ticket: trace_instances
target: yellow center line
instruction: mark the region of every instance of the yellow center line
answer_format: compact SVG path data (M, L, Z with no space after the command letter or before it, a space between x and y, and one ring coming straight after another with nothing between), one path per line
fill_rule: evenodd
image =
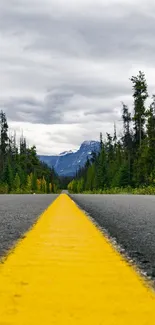
M61 194L56 200L42 215L35 226L27 233L25 238L19 242L14 250L8 257L4 264L0 265L0 325L46 325L53 324L66 325L128 325L153 325L155 322L155 295L151 290L147 288L140 277L131 266L129 266L117 252L103 235L67 195Z

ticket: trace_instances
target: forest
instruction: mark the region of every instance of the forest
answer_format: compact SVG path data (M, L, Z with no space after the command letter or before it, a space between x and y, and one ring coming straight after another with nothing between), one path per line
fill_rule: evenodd
M133 109L129 108L125 103L122 103L121 111L122 117L122 128L121 135L117 135L116 125L114 125L114 131L112 135L107 133L104 140L101 132L100 136L100 150L99 154L93 153L92 159L87 161L85 166L78 170L75 178L69 183L68 188L69 191L75 193L124 193L155 194L155 95L148 96L148 87L145 75L142 71L139 71L138 75L131 78L131 82L133 94ZM150 104L147 106L148 99L150 99Z
M122 117L122 131L118 136L116 126L114 123L114 131L112 135L107 132L105 140L100 132L100 153L92 153L92 158L86 162L85 166L78 170L74 179L66 178L59 178L55 171L39 160L35 146L28 148L26 139L22 134L19 143L16 141L16 134L10 135L6 114L2 110L0 113L0 193L56 193L68 186L68 190L73 193L128 193L155 194L155 94L149 98L147 81L144 73L140 71L137 76L132 76L131 80L133 95L133 109L129 108L125 103L122 103L121 111ZM150 98L150 105L146 104Z
M11 193L24 194L33 193L56 193L59 189L59 179L54 170L50 169L47 165L41 162L40 161L37 156L36 148L34 145L30 148L28 147L26 142L26 138L22 135L18 145L15 134L10 136L8 135L10 134L8 125L6 115L2 110L0 113L0 194Z

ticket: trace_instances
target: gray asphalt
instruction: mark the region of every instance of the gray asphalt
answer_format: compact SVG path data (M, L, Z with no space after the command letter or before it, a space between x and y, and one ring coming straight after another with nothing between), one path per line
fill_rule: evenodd
M123 195L85 195L77 194L70 197L97 222L99 226L106 230L109 235L122 247L122 251L125 250L125 254L133 260L146 275L155 280L155 196Z
M18 239L22 237L25 232L35 223L40 215L55 199L58 195L0 195L0 257L5 256L8 250L15 244Z
M149 276L155 280L155 196L144 196L122 195L83 195L77 194L70 197L97 222L99 226L106 230L111 237L117 242L129 257L133 259L140 268ZM22 237L27 230L35 223L42 212L55 200L58 195L0 195L0 255L1 257L6 255L8 250L15 244L18 239Z

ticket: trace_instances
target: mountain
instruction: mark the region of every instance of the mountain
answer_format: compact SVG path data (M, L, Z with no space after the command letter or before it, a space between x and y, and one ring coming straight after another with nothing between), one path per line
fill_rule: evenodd
M58 155L51 156L47 156L39 155L39 159L47 164L51 167L54 167L55 171L61 176L74 176L77 170L81 167L85 165L87 158L91 158L92 154L92 152L99 152L100 148L100 143L97 141L84 141L81 145L78 151L67 151L63 152Z

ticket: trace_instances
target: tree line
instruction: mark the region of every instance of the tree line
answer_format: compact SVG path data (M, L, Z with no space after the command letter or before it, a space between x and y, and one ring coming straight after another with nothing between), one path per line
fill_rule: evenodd
M0 113L0 193L53 193L57 192L60 186L59 179L54 170L49 168L45 163L41 162L37 156L36 148L34 145L30 149L27 145L26 138L22 135L20 139L20 143L18 145L16 139L16 135L9 136L9 129L7 121L6 115L2 110Z
M144 73L140 71L137 76L131 78L133 94L133 112L131 113L128 106L124 103L122 103L122 116L123 128L120 136L117 136L116 126L114 126L114 135L107 133L106 138L103 142L102 133L100 135L100 150L99 154L93 153L91 160L87 160L86 165L78 171L75 178L69 183L68 188L71 192L79 193L85 191L105 193L124 191L130 191L138 189L142 192L155 193L155 94L151 98L151 103L148 108L145 101L149 98L147 82Z

